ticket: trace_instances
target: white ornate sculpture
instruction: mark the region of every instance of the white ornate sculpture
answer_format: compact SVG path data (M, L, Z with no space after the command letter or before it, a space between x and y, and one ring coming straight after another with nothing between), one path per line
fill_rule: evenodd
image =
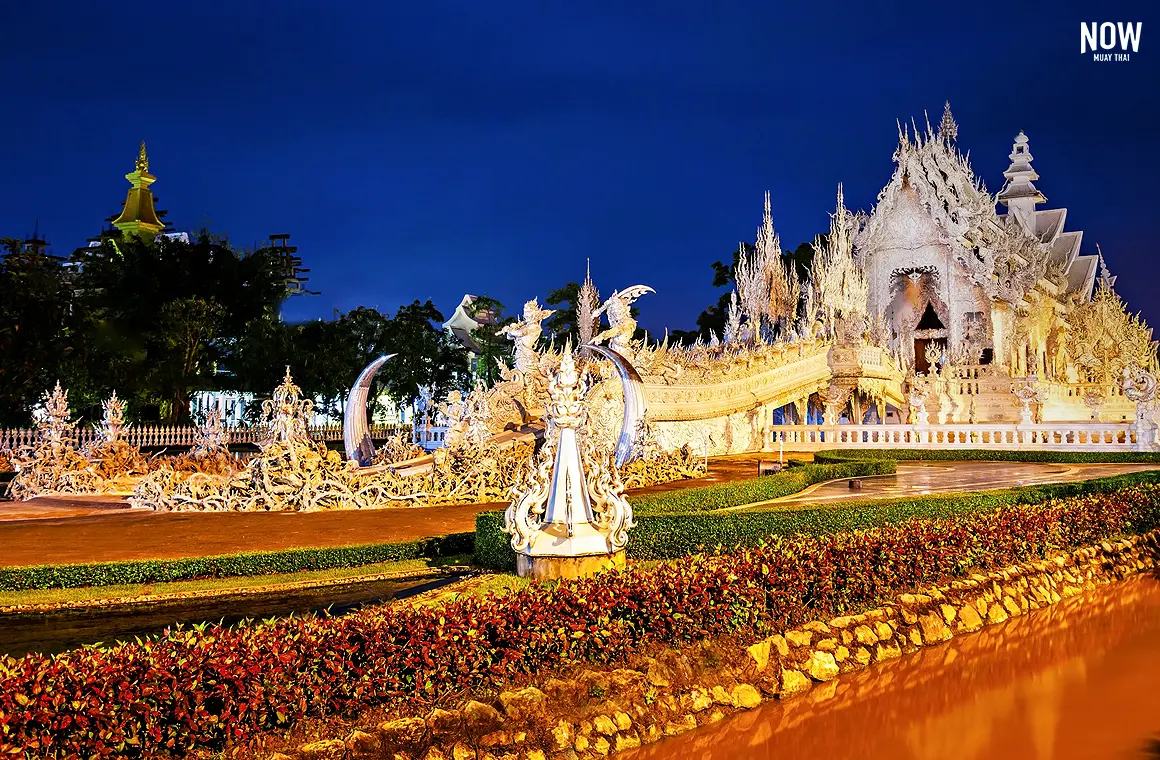
M908 380L907 401L910 408L914 423L920 425L929 425L929 414L926 408L926 403L930 393L929 384L923 379L912 377Z
M536 371L538 364L537 344L541 336L543 320L555 313L555 311L540 308L537 299L533 298L525 303L523 309L523 319L502 328L500 332L515 343L515 368L518 372L526 374Z
M1124 368L1121 380L1121 386L1126 397L1136 403L1136 414L1133 426L1137 439L1137 449L1146 450L1153 449L1157 442L1157 423L1155 416L1157 409L1157 398L1160 387L1156 375L1137 366L1129 366Z
M101 422L96 426L104 442L112 443L116 442L127 427L124 423L125 405L123 401L118 398L114 390L109 399L102 402L103 416Z
M636 285L621 291L615 291L594 314L594 319L606 314L610 327L593 338L593 344L600 344L607 341L610 348L624 356L631 355L631 341L636 329L637 324L631 313L631 304L642 295L656 292L650 286Z
M1015 385L1012 390L1014 394L1020 403L1020 424L1032 424L1033 420L1031 408L1031 404L1039 400L1041 393L1034 376L1030 376L1025 382Z
M517 569L521 575L531 575L539 579L586 575L601 569L623 564L628 530L633 526L632 509L623 495L623 487L605 452L583 451L577 435L585 420L585 404L580 387L580 376L571 353L567 351L562 358L559 369L550 380L548 414L550 437L537 466L513 493L513 499L505 514L505 528L517 553Z
M300 443L309 443L308 422L313 411L313 401L309 399L301 399L301 389L295 384L287 367L283 383L276 388L271 399L264 400L262 404L263 426L266 430L266 438L259 445L264 448L274 443L281 443L292 447Z
M223 423L223 414L222 401L219 399L205 409L205 416L201 425L196 432L191 454L196 457L207 457L228 451L229 435Z
M52 393L45 393L42 400L43 410L37 421L37 437L39 442L52 446L71 445L74 441L74 424L70 422L70 413L68 403L68 392L62 389L58 380Z

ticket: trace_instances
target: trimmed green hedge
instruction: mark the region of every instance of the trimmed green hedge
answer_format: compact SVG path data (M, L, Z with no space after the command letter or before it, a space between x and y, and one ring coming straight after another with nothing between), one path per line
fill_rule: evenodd
M80 564L0 567L0 591L8 591L167 582L206 578L250 576L340 568L411 559L444 557L472 553L474 549L474 533L466 532L408 542L313 548L302 548L201 557Z
M1057 463L1160 463L1160 452L1113 452L981 449L939 449L898 448L894 449L848 449L819 451L813 456L816 463L842 463L856 461L892 460L897 461L1003 461Z
M705 511L678 513L645 512L636 516L636 527L631 530L627 553L630 558L644 560L675 558L720 547L756 545L773 537L797 534L818 535L831 532L871 528L915 518L953 517L1012 504L1036 504L1055 499L1094 493L1104 493L1143 483L1160 483L1160 471L1149 471L1070 483L1045 484L982 492L934 495L905 499L862 500L829 506L786 509L756 508L750 511L715 513ZM515 566L515 558L509 538L503 531L503 514L496 511L477 514L475 563L504 571Z

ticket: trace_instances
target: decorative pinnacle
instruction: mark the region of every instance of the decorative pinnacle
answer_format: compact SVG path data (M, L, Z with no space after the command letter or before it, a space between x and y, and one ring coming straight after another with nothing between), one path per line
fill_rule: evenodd
M558 371L550 379L548 391L550 396L549 413L552 421L558 428L578 428L582 421L583 403L579 385L580 378L576 368L569 342L563 353Z
M945 102L944 110L938 131L938 136L949 142L957 140L958 127L952 115L949 100Z
M141 143L135 167L137 172L148 173L149 171L149 161L146 150L146 144L144 140Z

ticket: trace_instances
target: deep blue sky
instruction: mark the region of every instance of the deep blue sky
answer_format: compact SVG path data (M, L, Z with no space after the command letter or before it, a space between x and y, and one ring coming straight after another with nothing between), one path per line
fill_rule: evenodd
M1013 135L1025 129L1050 206L1068 207L1068 228L1085 230L1085 253L1100 243L1131 306L1158 320L1149 295L1160 282L1155 261L1156 184L1160 179L1155 14L1149 2L965 3L864 3L436 2L401 3L198 2L191 3L19 3L5 9L0 68L8 114L1 122L0 234L26 235L37 219L58 254L81 245L122 202L138 142L147 139L158 195L176 229L210 228L248 246L272 233L291 232L321 295L296 299L286 310L290 318L318 317L365 304L393 312L400 303L432 297L448 316L464 292L494 294L513 311L526 299L583 276L587 256L601 293L642 281L658 291L638 302L646 328L691 327L696 314L715 298L709 264L754 235L765 189L771 190L776 228L788 249L824 230L839 180L851 207L869 209L891 173L897 119L937 119L947 98L960 125L959 143L993 192L999 189ZM1140 51L1127 63L1096 63L1079 53L1079 21L1144 21Z

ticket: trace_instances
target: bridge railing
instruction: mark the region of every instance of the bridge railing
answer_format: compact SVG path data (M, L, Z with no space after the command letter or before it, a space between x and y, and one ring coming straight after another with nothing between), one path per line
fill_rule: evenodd
M130 427L122 433L121 438L130 444L143 448L168 447L192 447L196 441L198 429L192 426L139 425ZM31 428L0 429L0 450L34 445L37 437L36 430ZM228 428L230 444L259 443L265 436L265 430L260 427L242 427ZM339 442L343 440L343 427L338 425L308 427L308 433L312 439L324 442ZM370 428L371 438L379 440L395 435L412 436L412 430L410 425L375 425ZM72 433L79 447L100 439L100 433L91 426L78 427Z
M934 449L1024 449L1090 451L1134 451L1139 449L1135 432L1130 424L1076 422L1072 423L1018 424L949 424L939 425L893 424L863 425L844 424L834 425L771 425L766 431L766 450L784 449L806 451L834 448L895 448L918 447Z

